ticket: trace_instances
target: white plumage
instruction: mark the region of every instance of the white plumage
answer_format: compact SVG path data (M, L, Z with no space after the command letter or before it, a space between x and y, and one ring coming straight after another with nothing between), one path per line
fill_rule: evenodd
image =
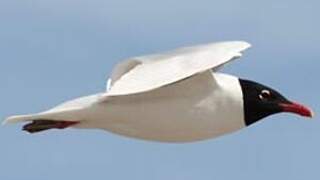
M119 65L115 70L112 76L112 86L106 96L115 96L139 93L152 90L172 83L210 69L217 68L233 59L241 57L241 52L250 47L250 44L243 42L223 42L219 43L215 43L191 47L181 48L174 51L160 54L143 56L132 58Z
M34 121L46 119L61 121L79 121L75 128L94 128L103 129L127 136L150 140L173 142L186 142L216 137L236 130L245 127L243 111L243 97L238 78L215 72L219 68L232 60L241 56L241 52L250 47L249 43L238 41L232 42L223 42L184 48L167 53L131 58L116 66L107 84L107 91L103 93L77 99L63 104L48 111L37 114L9 117L4 123L13 123L23 121Z

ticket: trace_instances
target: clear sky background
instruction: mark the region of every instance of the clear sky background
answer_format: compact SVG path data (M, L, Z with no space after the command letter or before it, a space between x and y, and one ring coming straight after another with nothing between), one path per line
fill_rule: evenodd
M224 71L246 78L255 80L272 86L290 98L310 105L319 115L320 39L319 9L320 1L316 0L295 1L289 0L277 1L237 0L160 0L156 1L144 0L131 1L116 0L0 0L0 120L10 115L38 112L49 108L72 98L104 91L106 78L115 64L126 57L161 51L181 46L224 40L245 40L253 44L253 48L248 51L242 59L227 67ZM293 180L310 179L320 179L320 120L317 115L313 121L286 114L271 117L247 129L218 139L183 145L157 143L134 140L97 130L71 130L59 131L55 130L35 135L29 135L21 131L21 125L0 126L0 180L53 180L70 179L83 180L122 179L139 180L144 179L167 180L252 180L288 179Z

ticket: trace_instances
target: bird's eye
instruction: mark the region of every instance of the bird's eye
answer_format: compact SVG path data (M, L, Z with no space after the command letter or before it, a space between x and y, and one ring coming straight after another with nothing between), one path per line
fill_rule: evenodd
M271 92L268 90L262 90L259 96L260 99L262 100L267 99L271 97Z

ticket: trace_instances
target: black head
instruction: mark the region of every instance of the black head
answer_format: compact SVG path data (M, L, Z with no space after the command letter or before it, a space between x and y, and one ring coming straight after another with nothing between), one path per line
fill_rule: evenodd
M282 112L289 112L298 114L303 116L310 117L313 115L311 110L297 103L294 103L290 101L273 89L263 85L252 81L239 79L243 93L244 103L245 119L246 125L250 125L258 121L263 118L267 117L267 116Z

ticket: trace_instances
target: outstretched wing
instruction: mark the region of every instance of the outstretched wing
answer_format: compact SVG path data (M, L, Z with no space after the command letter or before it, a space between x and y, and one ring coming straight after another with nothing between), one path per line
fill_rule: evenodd
M108 79L106 88L107 92L110 91L110 90L114 83L118 81L123 75L127 73L135 67L140 64L142 64L142 62L138 60L134 60L130 59L122 62L117 65L116 66L113 70L111 74L111 77Z
M241 52L252 46L249 43L241 41L233 41L229 42L222 42L183 48L182 48L169 52L160 54L150 55L132 58L117 66L113 72L109 84L108 90L104 96L120 96L140 93L153 90L181 80L211 69L217 69L234 59L241 57Z

